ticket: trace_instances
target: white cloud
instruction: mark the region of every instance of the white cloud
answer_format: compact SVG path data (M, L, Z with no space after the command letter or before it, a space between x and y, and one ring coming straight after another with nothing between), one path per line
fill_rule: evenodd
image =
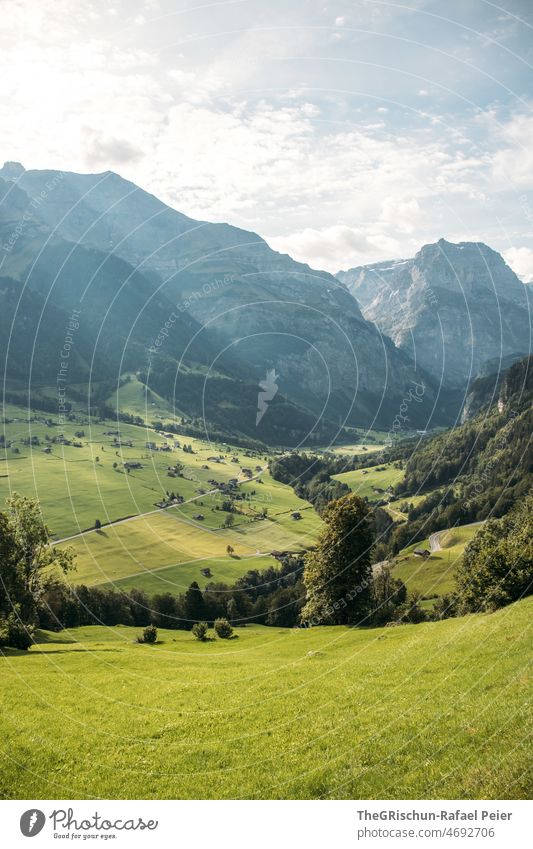
M334 273L342 269L371 262L386 255L396 256L399 246L395 240L381 233L368 234L363 231L343 225L334 225L321 230L311 228L283 237L271 237L266 240L275 250L285 253L302 262L308 262L312 267L324 269Z
M413 233L421 221L422 213L418 200L414 197L409 198L387 197L383 200L381 219L385 223L394 227L399 231L405 233Z
M111 164L118 168L128 163L137 162L143 157L143 152L132 144L127 139L103 137L92 129L88 129L85 138L85 160L90 167L98 167L104 165L108 171L108 166Z
M502 252L506 261L515 272L523 281L528 283L533 281L533 249L525 247L514 247Z
M517 188L533 188L533 149L530 142L533 137L533 115L517 114L502 126L492 122L492 130L496 135L502 147L494 153L492 161L494 178L500 184L507 185L511 184Z
M0 71L5 95L0 106L4 159L23 161L25 167L116 170L192 217L230 222L269 236L273 245L315 265L332 268L397 256L409 256L422 243L453 233L468 239L474 231L495 248L517 244L512 260L527 271L533 240L526 235L530 223L520 198L533 183L533 117L515 110L501 125L492 111L475 120L467 107L440 103L436 81L441 66L416 65L416 49L410 45L408 63L403 67L401 46L355 34L345 22L387 30L405 20L397 9L338 3L333 12L318 0L305 4L215 3L157 11L157 0L134 0L115 18L109 18L104 0L81 4L76 0L12 0L9 17L0 17ZM332 25L345 28L334 46L317 23ZM417 82L406 85L401 69L416 66ZM398 74L377 70L380 60L396 67ZM377 64L365 71L365 49ZM350 64L355 55L363 61Z

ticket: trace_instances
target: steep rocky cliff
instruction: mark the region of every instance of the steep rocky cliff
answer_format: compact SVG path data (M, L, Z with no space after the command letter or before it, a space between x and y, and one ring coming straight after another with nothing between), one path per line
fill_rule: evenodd
M424 246L413 259L385 262L354 268L336 275L359 301L364 317L372 321L419 365L448 387L462 387L479 374L485 363L491 360L528 354L531 349L528 290L499 254L483 243L467 243L453 244L442 239L437 243Z

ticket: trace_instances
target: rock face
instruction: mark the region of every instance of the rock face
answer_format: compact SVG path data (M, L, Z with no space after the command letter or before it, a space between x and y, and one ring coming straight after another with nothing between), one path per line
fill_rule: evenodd
M364 316L372 321L420 366L429 372L446 387L463 387L480 373L485 363L491 360L528 354L530 350L530 314L527 288L506 264L501 255L483 243L451 243L441 239L437 243L424 246L413 259L384 262L355 268L337 275L359 302Z
M39 259L40 279L33 270L29 282L46 297L45 284L55 296L68 300L68 290L86 292L85 299L97 298L105 329L99 338L112 339L117 321L123 337L125 316L131 324L128 358L129 368L144 366L140 353L173 311L178 316L162 345L165 355L190 360L189 336L205 352L206 386L203 400L208 407L216 402L210 397L211 375L219 371L255 388L272 368L278 376L279 394L316 420L389 428L406 393L414 383L425 385L424 403L413 405L413 425L425 426L435 396L431 380L363 315L354 296L334 277L273 251L260 236L228 225L192 220L113 172L86 175L22 169L0 202L0 221L7 216L4 234L20 218L21 210L30 205L31 219L5 259L4 272L15 278L29 269L42 244L46 246ZM161 358L154 358L152 378L159 391L166 391L171 369L162 370ZM254 410L249 424L259 439L269 417L265 416L256 431ZM113 293L111 318L107 312L106 292ZM71 273L68 279L63 264L67 245L71 250L66 267ZM12 180L10 166L0 176ZM181 333L181 343L173 345L172 338ZM242 425L242 414L237 408L235 414ZM218 397L216 403L222 408L225 400ZM33 208L31 200L42 199Z

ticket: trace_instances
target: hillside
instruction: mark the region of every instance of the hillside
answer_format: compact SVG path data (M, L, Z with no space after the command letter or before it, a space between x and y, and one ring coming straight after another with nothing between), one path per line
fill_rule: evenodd
M417 591L421 593L427 607L431 607L434 599L456 590L456 571L462 559L465 547L472 539L479 528L479 523L456 527L436 533L430 538L414 543L401 551L390 561L393 576L403 581L409 591ZM422 550L432 552L425 557L416 556L413 552Z
M463 387L480 373L487 362L496 359L500 362L511 356L526 356L531 350L529 288L524 285L499 254L483 243L462 242L456 245L441 238L436 244L425 245L412 259L383 262L339 272L337 276L357 299L366 318L372 321L419 364L447 387Z
M56 634L44 632L27 654L6 649L1 657L3 741L10 753L0 776L0 795L5 798L169 798L510 799L528 797L528 752L517 740L517 727L525 740L532 717L527 710L529 638L533 598L488 615L476 615L437 623L368 630L328 627L296 631L255 626L237 630L237 639L199 643L187 632L161 632L156 646L134 645L135 628L86 627Z
M489 402L475 415L456 428L423 441L406 459L404 477L395 487L395 496L409 503L414 496L407 523L395 530L393 553L434 531L505 515L515 502L531 490L533 479L533 460L531 435L533 431L533 373L530 357L511 366L500 383L496 398L491 389Z
M270 555L271 550L302 551L314 543L321 520L311 506L285 485L272 479L265 467L269 455L224 444L164 433L134 423L76 417L59 426L51 415L10 405L4 407L5 418L0 435L0 502L4 510L6 499L14 492L36 497L53 539L66 539L77 555L76 570L67 576L72 584L112 584L155 592L181 592L195 579L203 586L210 581L233 583L250 568L263 569L277 562ZM123 386L126 397L137 399L139 384L133 380ZM161 508L173 493L177 497L172 506ZM224 527L230 505L232 527ZM231 558L227 552L228 544L235 550ZM297 511L301 519L295 521L291 514ZM103 527L94 530L97 518ZM209 569L209 580L201 571ZM264 510L268 516L258 518Z
M244 432L263 442L294 444L306 439L326 444L343 423L387 427L413 380L425 383L424 399L413 412L422 427L432 412L436 390L426 374L364 318L354 297L331 275L310 268L270 249L261 237L230 226L191 220L112 172L85 175L52 171L26 171L21 167L0 169L0 238L9 248L4 257L3 274L27 285L54 306L70 310L83 304L82 327L96 357L106 361L106 370L117 379L124 371L141 371L143 380L190 416L216 425L226 433ZM256 426L258 383L271 368L280 376L271 412ZM43 198L34 208L30 199ZM436 415L446 417L441 405ZM39 333L47 333L46 322Z

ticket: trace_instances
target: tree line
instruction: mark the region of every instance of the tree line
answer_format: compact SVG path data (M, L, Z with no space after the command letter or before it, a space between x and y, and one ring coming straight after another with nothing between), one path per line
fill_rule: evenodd
M248 571L232 585L212 582L203 589L194 581L183 594L162 593L149 596L140 589L126 590L69 584L63 575L74 567L72 551L49 545L49 535L35 500L16 495L9 500L7 513L0 513L0 645L26 649L33 643L34 628L57 630L85 625L126 625L190 630L202 622L201 632L223 621L231 626L255 623L279 627L310 627L322 625L374 626L443 618L481 610L493 610L531 593L533 585L533 498L531 494L502 519L488 521L468 545L457 576L457 592L438 600L431 614L421 607L419 593L408 593L404 584L387 567L372 568L375 535L374 518L367 502L352 493L328 504L324 511L324 525L315 548L303 557L284 556L277 567Z

